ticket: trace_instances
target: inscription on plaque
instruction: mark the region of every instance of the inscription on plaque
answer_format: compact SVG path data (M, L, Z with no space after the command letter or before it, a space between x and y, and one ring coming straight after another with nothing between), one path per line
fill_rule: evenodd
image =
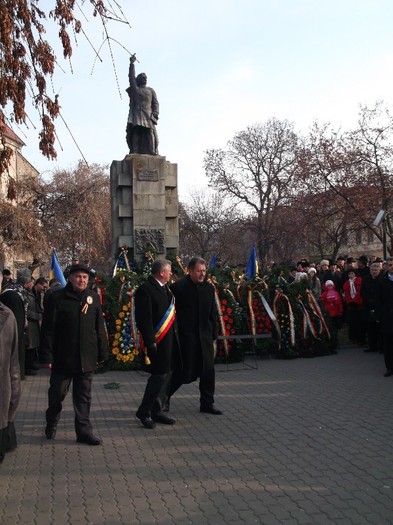
M135 243L136 253L140 254L145 252L147 250L152 250L158 253L164 253L165 249L164 240L164 230L160 229L156 229L152 230L148 229L135 229Z
M138 172L138 180L143 181L150 181L154 182L159 180L159 170L157 169L139 169Z

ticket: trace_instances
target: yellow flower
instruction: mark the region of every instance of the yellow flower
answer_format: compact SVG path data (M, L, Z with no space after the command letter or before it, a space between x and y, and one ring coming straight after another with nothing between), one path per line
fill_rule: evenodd
M134 360L134 356L135 355L131 354L128 356L128 360L132 362Z
M115 340L118 340L119 339L121 334L120 333L116 333L114 336Z
M119 318L123 318L125 314L123 313L125 312L120 312L119 314Z
M120 319L117 319L115 323L117 324L115 325L121 325L122 323Z
M140 353L139 352L137 348L134 348L133 351L134 356L136 356Z
M114 341L113 341L112 345L113 347L117 347L119 344L120 343L116 340Z
M122 326L116 326L116 331L119 332L120 332L122 328L120 327Z
M129 309L128 305L124 305L122 309L124 310L122 311L127 311Z
M113 347L112 352L114 355L118 355L119 351L119 350L118 348L114 348Z

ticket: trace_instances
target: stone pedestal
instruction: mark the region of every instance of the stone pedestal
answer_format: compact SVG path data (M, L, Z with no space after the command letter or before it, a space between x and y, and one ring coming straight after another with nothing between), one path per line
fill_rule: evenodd
M111 194L112 229L112 253L116 257L119 247L127 246L129 258L138 261L142 260L145 251L153 251L161 256L165 256L178 253L179 241L177 175L177 165L169 163L164 156L139 155L134 154L125 156L124 161L113 161L110 170Z

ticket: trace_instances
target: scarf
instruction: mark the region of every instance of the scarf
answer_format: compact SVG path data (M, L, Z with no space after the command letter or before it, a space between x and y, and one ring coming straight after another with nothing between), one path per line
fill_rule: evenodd
M350 289L350 295L353 300L357 294L357 292L355 286L355 279L349 279Z

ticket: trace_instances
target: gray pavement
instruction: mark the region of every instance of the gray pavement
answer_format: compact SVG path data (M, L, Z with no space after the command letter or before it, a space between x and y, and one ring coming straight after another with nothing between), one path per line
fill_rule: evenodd
M0 525L102 525L273 524L393 524L393 378L384 378L383 355L363 353L362 349L346 347L336 355L311 359L282 360L260 359L256 369L231 364L229 372L223 364L217 367L216 406L226 411L221 417L199 413L197 384L183 386L172 401L171 414L178 419L174 427L161 425L152 431L142 428L134 417L147 377L137 372L110 372L94 377L92 420L95 431L105 442L100 448L75 443L71 397L67 397L55 442L46 440L43 433L49 370L43 370L23 383L23 394L16 422L19 440L18 450L8 454L0 468ZM120 389L105 389L104 385L113 382L120 383Z

